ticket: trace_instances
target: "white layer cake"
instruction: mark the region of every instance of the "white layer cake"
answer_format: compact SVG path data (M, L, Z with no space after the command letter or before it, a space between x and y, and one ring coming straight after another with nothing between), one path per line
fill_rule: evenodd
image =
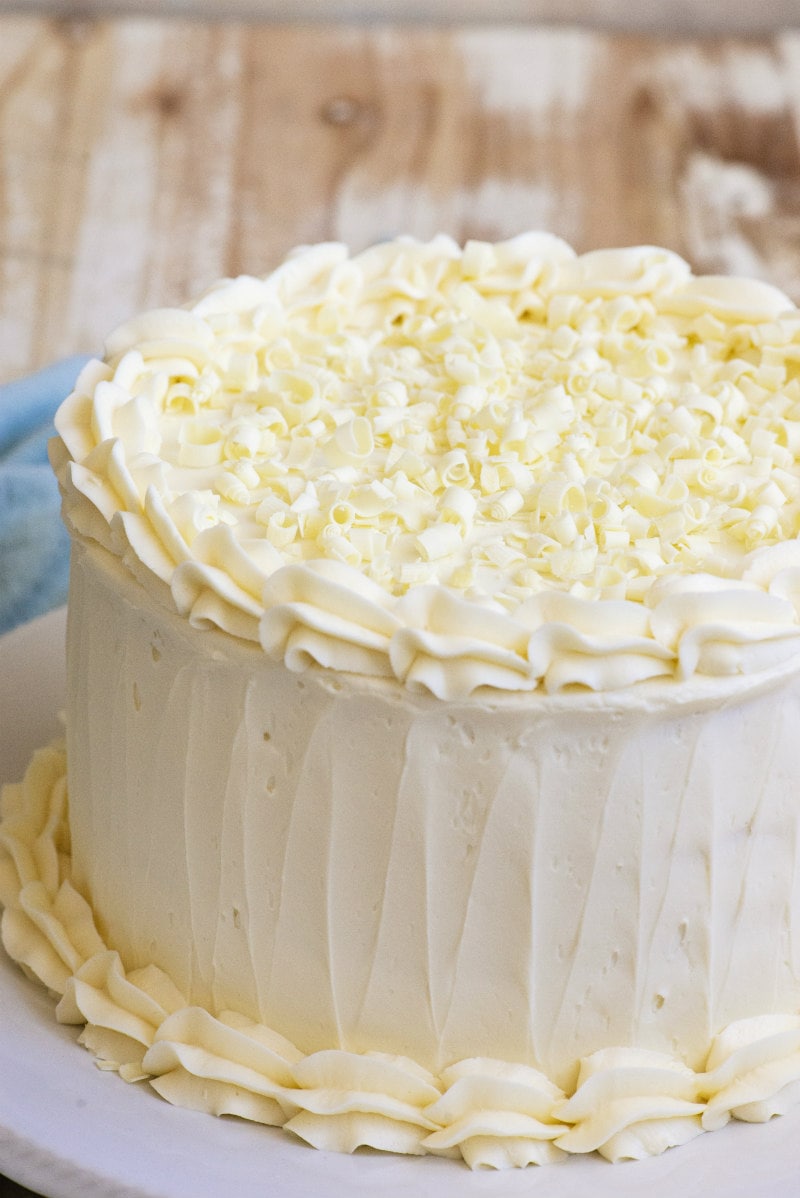
M149 313L118 330L61 409L53 455L74 546L68 629L67 805L62 747L47 749L3 799L0 881L6 949L61 997L59 1018L85 1024L84 1043L129 1079L145 1077L169 1100L285 1126L317 1146L460 1154L473 1166L521 1165L597 1149L611 1159L650 1155L737 1118L765 1120L800 1097L800 975L797 770L800 745L800 317L784 295L759 282L695 277L675 254L649 247L576 256L557 238L529 234L498 246L397 240L350 259L339 245L299 251L269 278L224 281L190 308Z

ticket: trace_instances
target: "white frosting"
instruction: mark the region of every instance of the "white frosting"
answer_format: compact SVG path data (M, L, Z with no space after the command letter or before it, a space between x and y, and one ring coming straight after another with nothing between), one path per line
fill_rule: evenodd
M794 792L800 728L800 481L794 461L800 450L800 316L775 289L739 280L695 279L676 255L648 247L576 256L558 239L529 234L502 245L395 242L350 259L341 245L299 252L268 278L224 281L189 308L148 313L115 332L61 409L52 454L74 543L68 645L69 833L63 750L38 755L23 783L5 790L0 831L0 894L6 950L61 997L58 1018L85 1025L81 1039L102 1064L182 1105L281 1126L319 1147L460 1155L472 1168L522 1166L595 1150L613 1161L653 1155L734 1119L764 1121L800 1099L800 943L795 905L800 819Z
M702 1071L696 1072L668 1054L627 1047L602 1048L584 1059L570 1097L536 1068L489 1058L467 1058L434 1074L405 1056L331 1049L305 1054L282 1035L232 1009L214 1015L188 1002L165 973L154 965L126 971L117 952L106 947L87 904L72 888L65 801L66 755L62 744L38 751L22 784L4 787L0 809L0 898L5 906L1 930L6 948L61 997L56 1011L60 1022L85 1025L80 1038L102 1068L117 1070L127 1081L145 1080L169 1102L218 1115L227 1114L286 1129L318 1148L348 1153L363 1145L394 1152L459 1156L472 1168L500 1169L555 1162L569 1154L597 1151L611 1161L655 1155L735 1118L760 1123L800 1102L800 1016L774 1014L735 1021L713 1039ZM32 892L36 909L48 901L51 919L30 918ZM64 893L74 895L72 903L58 906Z
M678 256L651 246L575 255L555 237L532 233L498 245L400 239L349 258L341 245L300 250L270 277L224 280L188 309L162 309L134 319L108 338L106 362L89 364L56 419L62 441L53 451L70 527L114 552L144 584L198 627L214 626L256 643L295 671L314 663L343 671L391 677L445 699L460 699L483 687L519 692L579 685L604 692L654 678L758 673L800 651L800 531L798 314L784 295L763 283L692 276Z

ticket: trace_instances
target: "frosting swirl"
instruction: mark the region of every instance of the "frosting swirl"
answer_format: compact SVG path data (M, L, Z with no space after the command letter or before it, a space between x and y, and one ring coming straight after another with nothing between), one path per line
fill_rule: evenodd
M256 643L295 670L310 664L397 679L443 698L463 698L482 687L514 691L575 686L611 691L649 679L758 673L800 652L800 435L799 318L787 297L765 284L741 279L693 278L686 263L669 251L647 246L577 255L555 236L527 234L497 245L399 239L351 258L340 244L300 249L269 277L224 280L188 308L156 310L128 322L108 338L105 361L90 363L60 410L53 456L70 527L117 554L136 577L200 628L210 625Z

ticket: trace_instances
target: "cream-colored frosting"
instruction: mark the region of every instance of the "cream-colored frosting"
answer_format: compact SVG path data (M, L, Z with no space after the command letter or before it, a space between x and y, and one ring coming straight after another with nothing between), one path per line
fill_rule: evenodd
M60 743L37 753L22 783L4 787L0 804L0 900L3 904L2 937L7 950L32 974L60 996L56 1014L62 1023L84 1025L80 1038L102 1068L117 1070L127 1081L146 1080L168 1102L217 1115L227 1114L286 1129L318 1148L348 1153L363 1145L392 1152L461 1156L471 1168L501 1169L561 1161L567 1154L597 1151L612 1161L656 1155L735 1118L758 1123L785 1112L800 1101L800 1016L774 1014L735 1021L713 1038L703 1069L696 1072L670 1054L632 1047L603 1048L584 1058L570 1097L535 1067L484 1057L468 1058L433 1073L406 1056L334 1048L305 1054L278 1032L231 1009L212 1014L189 1003L171 979L155 965L125 971L118 952L106 947L90 907L73 887L66 808L66 753Z
M394 242L350 259L340 245L301 251L270 277L222 282L189 308L146 314L117 331L61 409L53 454L73 543L68 646L69 830L63 750L40 754L23 783L5 792L0 833L0 894L6 950L59 995L59 1019L86 1024L81 1039L103 1065L150 1084L171 1102L284 1127L318 1147L461 1155L472 1168L522 1166L595 1150L613 1161L655 1154L734 1119L764 1121L800 1099L797 747L800 742L800 474L800 318L784 296L760 283L692 276L677 256L649 246L580 256L551 236L528 235L502 245Z
M389 678L451 700L485 687L518 692L578 685L603 692L649 679L761 672L800 650L800 433L800 316L783 294L761 282L692 276L686 263L668 251L646 246L577 256L555 236L528 234L498 245L400 239L350 258L340 244L300 250L271 276L223 281L190 307L147 312L111 334L105 362L89 364L56 419L61 441L53 450L71 528L114 552L143 583L198 627L215 626L260 645L295 671L311 664Z

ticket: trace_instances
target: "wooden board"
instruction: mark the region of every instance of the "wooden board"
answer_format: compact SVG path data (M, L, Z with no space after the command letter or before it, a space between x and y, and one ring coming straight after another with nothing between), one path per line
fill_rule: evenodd
M66 21L7 15L0 19L0 378L11 378L69 352L98 350L108 329L142 307L181 302L224 273L268 271L294 243L341 238L357 249L398 232L497 239L534 227L552 229L580 248L654 241L679 251L700 271L742 272L770 279L800 302L800 33L763 40L676 40L538 27L417 28L252 26L138 19Z

